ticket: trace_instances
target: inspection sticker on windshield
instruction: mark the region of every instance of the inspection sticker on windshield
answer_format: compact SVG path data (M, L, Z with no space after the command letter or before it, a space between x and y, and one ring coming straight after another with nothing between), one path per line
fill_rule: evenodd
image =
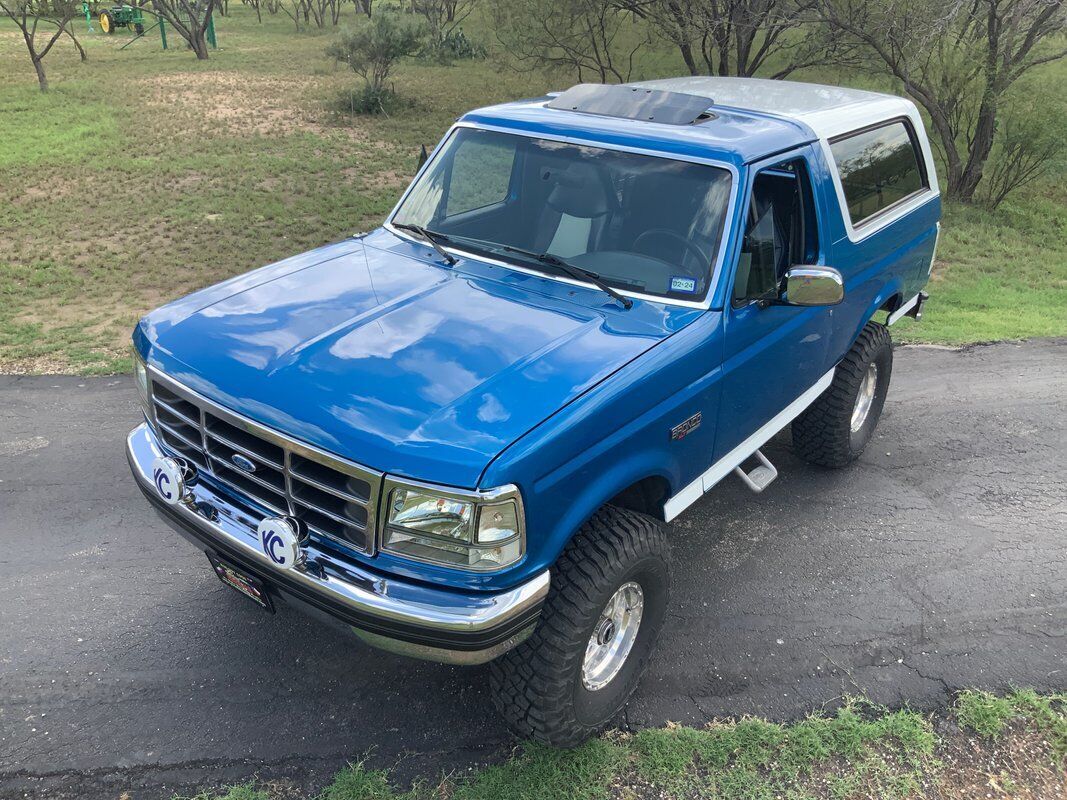
M670 291L674 292L695 293L697 288L697 283L696 278L680 276L672 276L670 284Z

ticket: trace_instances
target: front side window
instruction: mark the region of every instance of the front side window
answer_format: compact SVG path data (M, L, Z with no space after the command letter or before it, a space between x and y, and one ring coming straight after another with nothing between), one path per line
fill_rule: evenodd
M702 164L471 128L458 128L423 172L395 214L393 223L418 225L448 237L456 247L555 275L561 274L530 254L551 254L592 273L616 289L682 300L701 300L706 296L727 210L731 177L727 170Z
M837 138L829 143L840 177L849 213L853 226L859 226L874 216L927 187L927 183L920 164L918 149L908 126L902 120L882 126Z
M452 167L452 177L449 189L446 215L450 216L503 202L507 197L513 165L515 160L515 144L495 138L474 137L466 140L457 146Z
M787 269L794 265L815 263L818 258L818 230L810 178L804 159L794 159L760 171L754 179L748 209L745 233L738 261L733 291L734 306L740 306L755 300L771 299L778 295L778 289Z

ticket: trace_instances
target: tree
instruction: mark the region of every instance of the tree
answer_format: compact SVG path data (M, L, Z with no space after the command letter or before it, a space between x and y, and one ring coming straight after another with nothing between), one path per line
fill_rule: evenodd
M690 73L748 77L773 66L770 77L782 78L799 69L825 63L827 49L836 45L826 36L826 30L814 21L815 0L620 0L620 4L639 16L647 18L663 36L677 47Z
M152 0L153 9L186 41L199 60L209 59L209 53L206 34L212 15L216 7L216 0Z
M19 28L38 79L40 91L47 92L49 85L42 61L65 32L69 34L76 44L83 60L86 55L77 40L67 29L67 25L80 12L80 3L76 3L72 0L0 0L0 8ZM44 41L38 39L38 28L43 23L48 26L55 26L55 31Z
M369 98L381 109L387 79L399 59L412 55L421 47L424 37L422 28L402 19L394 13L379 11L370 21L352 30L342 31L338 39L326 48L326 56L346 65L365 80L364 98Z
M866 49L869 70L880 72L888 71L929 115L947 175L947 195L964 202L973 201L994 147L1001 107L1010 87L1032 68L1067 56L1062 40L1056 41L1067 25L1064 0L818 0L820 13L826 23Z
M478 0L419 0L412 4L415 12L426 20L430 38L430 46L435 49L440 49L445 41L475 9Z
M625 82L631 78L636 54L649 43L647 31L636 27L632 14L618 4L601 0L545 0L536 4L524 0L497 0L492 6L496 31L507 52L519 63L531 69L565 70L575 73L580 82L592 77L601 82Z
M257 15L257 22L262 23L262 8L261 10L262 0L242 0L243 3L254 9Z
M994 210L1012 192L1049 172L1067 149L1067 135L1063 123L1064 96L1045 87L1028 86L1010 99L1002 109L1003 121L998 123L996 142L980 185L979 199Z

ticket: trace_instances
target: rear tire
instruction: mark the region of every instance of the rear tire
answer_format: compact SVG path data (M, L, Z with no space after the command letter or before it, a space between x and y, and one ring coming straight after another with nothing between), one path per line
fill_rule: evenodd
M859 457L871 439L881 413L890 383L893 357L889 330L881 324L869 322L863 329L853 346L837 367L830 387L792 423L792 438L795 452L809 463L832 468L844 467Z
M510 730L518 736L561 747L576 747L603 727L622 709L639 681L662 627L669 596L670 565L669 546L663 528L648 516L607 505L581 528L553 568L552 583L538 626L530 638L490 665L494 701Z
M104 9L98 16L98 21L103 32L108 35L114 34L117 24L113 16L110 11Z

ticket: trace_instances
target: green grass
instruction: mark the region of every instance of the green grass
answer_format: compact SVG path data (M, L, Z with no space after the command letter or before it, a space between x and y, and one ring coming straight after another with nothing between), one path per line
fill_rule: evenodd
M832 762L844 771L836 777L843 781L851 779L884 797L906 796L917 783L933 752L934 737L928 720L912 711L886 712L869 719L863 714L872 710L855 700L844 705L834 717L814 716L793 725L777 725L753 718L700 731L683 727L643 731L634 738L637 774L649 783L681 796L694 791L725 798L778 797L804 785L821 768Z
M1067 194L1045 187L1011 198L994 214L980 208L950 205L945 213L934 275L928 288L931 297L920 323L905 317L894 330L896 340L958 344L999 340L1067 335L1067 215L1064 211Z
M322 55L333 31L294 33L287 17L268 17L258 26L252 10L233 4L230 17L217 20L221 49L199 63L182 46L163 52L152 35L119 52L127 36L81 35L90 58L83 64L68 42L60 42L45 61L53 91L41 96L22 44L9 21L0 25L0 235L0 371L100 373L126 369L128 333L140 314L199 287L379 224L413 173L420 145L433 145L457 115L468 108L567 86L573 76L510 71L494 58L445 66L408 60L395 73L395 89L407 101L389 116L343 120L326 109L338 92L359 80ZM948 207L926 316L919 325L905 319L895 333L900 340L957 343L1067 334L1067 170L1012 197L996 214L977 208ZM681 73L677 54L664 47L641 58L635 78ZM796 78L857 83L855 75L820 68ZM495 37L476 19L464 27L475 40L492 47ZM1067 63L1049 64L1042 76L1050 85L1067 77Z
M1067 693L1042 695L1030 690L1017 690L1005 696L1000 696L984 691L968 690L958 696L953 712L962 728L973 731L983 737L994 739L1002 735L1012 721L1021 721L1032 726L1047 736L1054 754L1061 764L1067 761Z
M627 800L636 798L750 800L880 797L891 798L975 796L995 773L1000 785L1031 789L1032 797L1063 780L1064 697L1019 690L1004 697L971 690L960 694L952 711L961 733L940 737L931 718L911 710L890 711L859 700L848 700L833 716L816 716L791 724L776 724L754 718L715 723L702 730L674 725L630 735L608 735L566 752L527 743L510 759L460 779L445 777L401 790L391 785L388 774L356 763L341 771L322 792L313 796L318 800ZM293 796L291 792L246 784L215 794L200 794L194 800L262 800ZM1027 745L1025 751L1008 747L1010 737Z

